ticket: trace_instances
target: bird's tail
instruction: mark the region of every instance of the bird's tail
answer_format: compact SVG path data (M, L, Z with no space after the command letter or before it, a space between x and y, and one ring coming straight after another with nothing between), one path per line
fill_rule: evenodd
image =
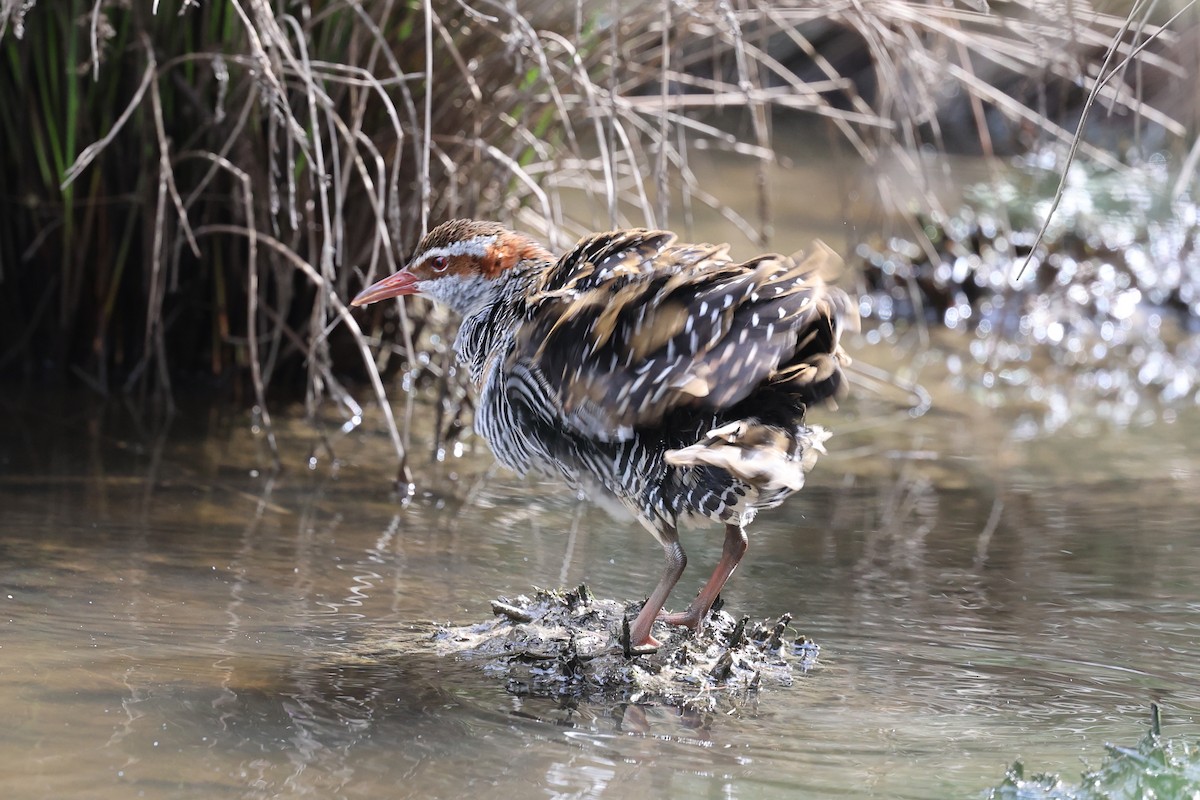
M806 474L816 462L818 455L825 452L824 443L830 434L819 426L798 426L790 429L763 423L754 417L733 422L712 430L696 444L666 452L666 463L676 466L690 466L709 465L723 469L766 495L785 489L795 491L802 488Z

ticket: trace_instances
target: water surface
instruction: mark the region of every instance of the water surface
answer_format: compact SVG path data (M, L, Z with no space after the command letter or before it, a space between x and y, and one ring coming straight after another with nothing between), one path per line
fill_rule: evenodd
M422 640L436 623L484 619L494 596L586 581L602 597L643 597L658 575L658 547L637 523L612 519L561 489L490 470L486 451L472 448L437 465L415 455L420 491L407 506L390 490L394 464L377 420L350 436L329 435L336 463L307 424L279 413L287 463L299 466L312 449L315 466L267 476L262 446L244 415L190 408L163 427L117 403L77 395L10 394L0 435L0 681L0 794L6 798L509 797L975 797L1020 756L1031 769L1078 775L1082 759L1098 764L1105 740L1132 742L1144 732L1151 700L1163 705L1168 734L1200 735L1200 454L1200 413L1184 408L1128 428L1087 420L1038 433L1036 411L1016 404L985 409L933 373L934 410L914 420L894 400L867 393L820 418L837 432L804 493L754 523L750 553L724 594L729 610L763 618L789 611L822 648L818 667L793 685L745 699L734 714L702 715L616 704L603 707L515 697L475 666L420 653L380 664L355 658L360 643L386 634ZM720 554L719 529L684 530L691 565L672 604L682 606Z

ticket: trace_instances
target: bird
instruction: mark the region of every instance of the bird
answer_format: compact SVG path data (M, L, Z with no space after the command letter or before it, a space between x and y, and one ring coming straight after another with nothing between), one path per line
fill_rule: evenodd
M841 260L820 242L806 258L766 254L738 263L727 245L681 243L672 232L634 227L587 235L559 257L531 237L491 221L458 219L442 223L423 236L405 268L363 289L351 302L356 306L416 293L448 307L462 319L453 346L477 393L475 430L488 442L498 462L518 473L556 477L610 510L630 512L661 545L665 561L657 583L627 629L626 650L651 651L662 646L653 629L657 622L698 629L748 548L746 527L759 511L777 506L802 487L830 433L805 421L808 408L842 395L849 358L840 345L841 332L858 317L845 292L825 282L822 273ZM712 575L683 612L662 611L688 563L678 535L678 522L690 517L725 525L723 551Z

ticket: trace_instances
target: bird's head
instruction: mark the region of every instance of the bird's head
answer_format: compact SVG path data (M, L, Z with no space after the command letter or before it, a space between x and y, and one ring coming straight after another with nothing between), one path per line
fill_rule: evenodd
M365 288L351 301L351 305L360 306L393 297L411 294L427 295L466 315L491 299L501 278L522 261L549 261L553 257L542 245L495 222L474 220L452 220L436 227L422 238L408 264L402 270Z

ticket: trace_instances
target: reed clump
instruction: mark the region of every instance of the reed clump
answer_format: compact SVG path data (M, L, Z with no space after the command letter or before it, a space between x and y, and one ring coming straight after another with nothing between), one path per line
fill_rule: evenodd
M76 377L101 392L124 391L169 401L181 381L215 383L254 399L269 429L268 395L303 395L310 413L329 403L350 420L360 419L365 394L385 403L384 379L403 372L408 387L433 386L443 410L438 429L460 430L469 411L447 348L446 321L422 302L350 316L344 301L366 282L394 270L427 225L455 215L499 218L563 246L584 230L623 225L687 224L697 203L714 206L762 244L770 240L773 210L764 187L753 208L731 208L688 167L695 146L723 149L762 174L777 160L775 127L804 116L829 129L831 142L873 165L896 164L918 182L928 167L916 154L924 146L995 153L1077 141L1081 157L1120 167L1104 137L1113 128L1186 155L1196 119L1178 119L1170 88L1188 73L1186 42L1172 32L1173 19L1116 18L1075 3L1057 11L1033 0L1009 3L1001 10L886 0L876 3L529 3L330 0L126 3L120 0L0 1L0 373ZM1083 96L1090 94L1129 122L1075 139ZM880 170L876 189L884 202L895 196L896 170ZM399 451L398 426L388 418Z

